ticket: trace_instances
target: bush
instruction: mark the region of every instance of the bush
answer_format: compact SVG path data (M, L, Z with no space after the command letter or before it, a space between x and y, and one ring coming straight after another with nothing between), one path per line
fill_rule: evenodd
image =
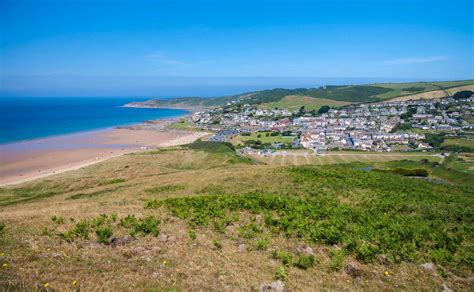
M254 247L255 250L266 250L268 247L271 241L270 238L261 238L256 241Z
M89 238L89 223L86 219L79 221L72 229L61 234L59 235L62 237L66 240L68 241L72 241L76 238L90 239Z
M286 270L285 266L279 266L274 274L274 279L277 280L285 281L288 277L287 268Z
M330 110L330 106L324 105L325 106L321 106L318 111L318 113L322 114L328 112Z
M470 97L474 94L474 92L469 90L463 90L465 91L460 91L454 94L453 97L455 99L466 99Z
M295 261L294 266L295 266L302 269L307 269L313 267L315 260L314 256L312 255L308 255L304 253L300 253L298 256L297 260Z
M147 217L142 219L142 218L138 219L133 215L129 215L120 221L120 225L126 228L130 229L130 233L134 238L138 234L142 233L146 235L151 233L154 237L159 235L159 230L158 226L160 221L152 216Z
M109 240L113 233L112 229L109 227L99 227L99 228L95 230L97 237L98 242L101 243L108 243Z
M284 265L288 267L289 266L293 265L293 255L292 253L279 250L273 250L272 253L272 258L281 260Z
M427 169L421 168L397 168L393 169L374 169L374 171L380 172L384 172L397 174L405 176L407 176L428 177L429 173Z
M332 251L331 252L331 257L329 262L329 266L330 270L337 271L341 270L342 267L344 262L345 257L345 253L344 250L334 250Z

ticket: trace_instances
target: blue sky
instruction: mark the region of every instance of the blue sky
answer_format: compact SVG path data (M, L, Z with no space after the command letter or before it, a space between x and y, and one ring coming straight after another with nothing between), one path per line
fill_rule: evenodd
M357 0L300 1L296 0L182 1L142 1L18 0L0 0L0 94L6 96L115 96L119 95L144 96L211 95L236 93L241 90L283 86L287 87L319 85L323 83L357 83L380 81L474 79L473 32L473 1L459 0L442 1L438 0Z

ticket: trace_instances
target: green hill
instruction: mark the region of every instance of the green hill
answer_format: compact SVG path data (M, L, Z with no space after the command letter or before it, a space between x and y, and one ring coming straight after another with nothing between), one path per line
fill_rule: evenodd
M364 103L375 102L405 97L409 99L410 95L417 96L423 93L427 93L427 97L431 97L430 92L438 93L432 96L449 95L456 92L456 88L461 88L474 85L474 80L468 80L464 81L428 82L398 83L381 83L365 85L351 85L329 86L314 88L301 88L291 89L277 88L244 93L236 95L209 98L195 97L185 97L173 99L156 99L141 103L133 103L133 105L139 105L162 107L208 107L225 106L229 104L251 104L258 105L264 108L281 107L289 106L293 109L299 107L295 102L295 97L304 97L304 105L308 108L319 108L324 101L329 105L335 106L356 103ZM289 96L293 97L293 101L288 101Z

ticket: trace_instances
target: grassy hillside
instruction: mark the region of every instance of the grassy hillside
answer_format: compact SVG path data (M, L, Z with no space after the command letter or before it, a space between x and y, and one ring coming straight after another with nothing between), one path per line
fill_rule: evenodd
M427 82L399 83L381 83L366 85L352 85L330 86L315 88L304 88L288 89L278 88L245 93L236 95L210 98L192 97L186 97L174 99L153 100L143 103L137 103L142 105L162 107L180 107L187 108L224 106L230 102L240 100L241 103L256 104L263 108L285 107L292 110L296 109L304 105L309 109L317 109L323 105L327 105L336 107L353 103L370 102L375 102L385 100L401 100L421 98L438 98L453 94L461 90L472 89L474 85L474 80L467 80L465 81Z
M457 81L435 82L426 82L404 83L378 83L372 85L392 89L392 91L387 92L378 96L382 99L392 99L407 96L416 95L410 99L412 99L421 98L419 97L424 96L420 93L433 92L426 95L428 99L429 98L437 98L446 96L449 94L453 94L458 91L452 89L459 87L465 86L474 85L474 80L467 80L463 81ZM406 100L411 98L408 97L404 99ZM449 89L452 90L445 91Z
M185 147L178 147L127 155L74 171L17 186L0 188L0 259L2 263L0 290L40 290L45 288L57 290L213 290L250 290L279 279L291 290L408 290L440 290L443 284L454 290L470 290L474 267L474 229L474 180L455 181L456 172L430 162L419 162L419 156L410 161L357 163L320 166L276 166L253 162L246 158L236 156L229 144L198 142ZM369 165L390 169L395 167L426 168L430 174L428 180L404 177L395 173L370 171Z
M333 107L338 107L346 105L351 104L350 102L340 101L330 99L309 97L310 96L287 96L276 102L262 103L259 108L270 109L278 108L283 109L287 109L291 111L298 110L302 106L304 106L306 110L318 110L322 106L327 105Z

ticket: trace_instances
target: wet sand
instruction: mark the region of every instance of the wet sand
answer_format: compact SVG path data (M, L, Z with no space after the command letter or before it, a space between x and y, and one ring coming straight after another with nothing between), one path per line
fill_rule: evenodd
M193 132L168 130L163 127L164 121L155 123L143 124L125 128L119 128L73 134L0 145L0 186L20 183L71 170L77 169L114 157L133 152L185 144L189 143L209 133L203 132Z

